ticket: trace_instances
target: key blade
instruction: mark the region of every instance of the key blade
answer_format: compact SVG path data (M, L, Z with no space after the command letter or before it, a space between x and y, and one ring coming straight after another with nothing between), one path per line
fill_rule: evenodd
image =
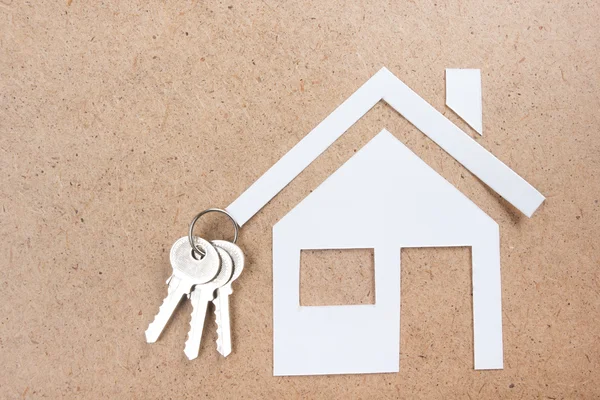
M155 343L158 339L174 312L185 292L180 280L174 277L170 280L169 291L153 321L149 325L145 333L147 343Z
M208 303L213 298L199 287L198 286L192 293L190 298L193 308L190 323L190 329L188 333L188 337L185 343L184 352L188 359L192 360L198 357L207 309Z
M215 308L215 314L217 326L217 350L223 357L227 357L232 352L230 318L229 311L230 313L229 304L229 294L231 294L231 289L228 290L224 287L217 290L217 296L213 301Z

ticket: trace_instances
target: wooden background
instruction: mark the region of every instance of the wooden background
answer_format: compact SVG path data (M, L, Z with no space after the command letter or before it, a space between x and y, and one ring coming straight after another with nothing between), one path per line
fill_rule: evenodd
M441 398L592 399L600 397L600 112L600 3L596 1L343 1L120 1L101 2L0 0L0 397L5 398ZM501 236L505 370L473 371L469 249L413 249L403 252L400 373L392 374L273 378L271 226L384 127L388 129L500 224ZM240 242L248 257L247 269L235 285L233 304L234 353L225 360L215 352L215 323L209 318L199 360L188 362L182 351L191 307L183 306L156 345L145 344L144 333L166 292L165 279L171 274L167 253L195 213L210 206L225 207L383 65L548 197L532 219L525 218L386 105L380 103L244 227ZM372 302L372 257L371 253L304 254L302 297L305 304ZM479 137L444 105L444 68L482 68L485 136ZM226 221L215 217L198 228L208 238L232 235Z

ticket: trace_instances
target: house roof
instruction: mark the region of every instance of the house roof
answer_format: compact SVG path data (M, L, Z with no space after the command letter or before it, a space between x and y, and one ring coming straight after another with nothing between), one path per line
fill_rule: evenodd
M387 69L382 68L298 143L230 205L226 209L241 226L246 222L313 161L377 103L382 99L475 175L529 218L545 199L543 195L511 169L495 157L423 99Z

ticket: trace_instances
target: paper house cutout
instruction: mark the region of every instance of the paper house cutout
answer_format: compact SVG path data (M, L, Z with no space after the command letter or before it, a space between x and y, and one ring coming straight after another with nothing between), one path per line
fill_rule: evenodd
M372 140L275 225L273 231L274 331L274 375L289 375L394 372L399 371L400 315L400 248L407 247L472 246L475 369L502 369L502 343L499 242L499 229L497 224L471 201L388 132L384 130ZM375 305L299 306L300 272L300 250L305 249L342 249L347 248L373 248L375 256ZM464 288L465 297L469 295L469 288Z
M384 131L374 139L277 224L273 233L274 337L274 375L291 375L388 372L398 371L399 362L400 248L431 246L472 246L473 273L475 369L502 369L502 340L498 227L489 217L388 133ZM246 222L379 101L383 100L475 175L527 216L531 216L544 200L542 194L445 117L388 70L382 68L327 117L234 201L226 209L241 227ZM301 249L375 248L376 305L304 307L299 306L299 261Z

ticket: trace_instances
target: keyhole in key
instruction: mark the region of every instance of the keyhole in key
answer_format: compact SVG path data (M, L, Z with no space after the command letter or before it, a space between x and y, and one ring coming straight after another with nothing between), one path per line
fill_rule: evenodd
M196 260L202 260L203 256L195 250L193 248L191 251L191 256Z

